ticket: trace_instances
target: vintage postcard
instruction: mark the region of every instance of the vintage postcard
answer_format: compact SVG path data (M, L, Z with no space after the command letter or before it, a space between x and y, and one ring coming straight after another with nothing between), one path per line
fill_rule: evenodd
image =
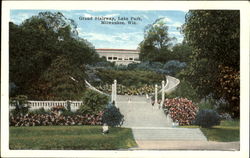
M249 23L249 10L250 6L248 2L169 2L131 1L127 2L117 1L69 2L65 1L45 2L12 2L3 2L3 24L1 65L2 79L1 90L2 94L1 111L1 150L3 157L106 157L219 157L223 156L236 157L247 157L249 153Z

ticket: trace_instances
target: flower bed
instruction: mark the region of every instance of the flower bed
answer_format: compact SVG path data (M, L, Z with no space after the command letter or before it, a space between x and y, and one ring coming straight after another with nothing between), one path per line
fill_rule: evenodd
M27 114L23 116L11 116L9 121L9 125L12 126L41 126L60 125L101 125L102 123L102 118L103 112L99 112L98 114L94 115L89 114L83 115L77 114L70 116L58 115L51 113L53 114Z
M117 84L117 94L120 95L143 95L147 94L154 93L154 86L152 85L143 85L139 87L132 86L128 87L120 84ZM106 84L104 85L100 85L96 87L99 90L109 94L111 93L111 85Z
M198 111L198 107L191 101L185 98L175 98L173 99L166 99L163 106L165 113L170 115L174 122L178 122L180 126L181 125L190 125L194 120Z

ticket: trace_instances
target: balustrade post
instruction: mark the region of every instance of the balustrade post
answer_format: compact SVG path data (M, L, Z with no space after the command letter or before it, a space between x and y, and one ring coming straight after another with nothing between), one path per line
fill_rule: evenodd
M114 80L114 100L116 108L117 106L117 102L116 104L117 98L117 80Z
M160 108L162 108L164 103L165 97L165 81L163 79L162 84L162 96Z
M112 84L111 87L111 102L115 101L114 100L114 84Z
M155 101L154 106L158 105L158 85L156 83L155 88Z

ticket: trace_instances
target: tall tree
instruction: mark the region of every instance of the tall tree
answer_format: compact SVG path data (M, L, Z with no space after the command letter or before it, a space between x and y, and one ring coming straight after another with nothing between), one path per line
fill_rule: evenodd
M229 104L227 110L229 112L235 117L239 117L239 75L240 53L239 37L240 33L240 12L236 10L195 10L187 12L185 22L183 26L183 30L187 43L191 46L193 51L192 58L192 62L188 72L187 77L192 84L198 91L201 97L204 97L211 94L216 98L223 98L227 100Z
M191 48L186 42L182 42L182 43L177 44L173 46L170 57L172 57L169 59L173 60L177 60L181 62L190 62L191 57L192 53L192 49Z
M169 37L168 31L168 27L164 21L163 22L163 18L159 18L161 19L157 19L154 23L149 25L145 27L144 34L144 40L140 43L139 48L140 46L140 60L143 61L158 61L162 62L166 61L167 54L170 52L170 49L169 49L172 44L172 42L173 38Z

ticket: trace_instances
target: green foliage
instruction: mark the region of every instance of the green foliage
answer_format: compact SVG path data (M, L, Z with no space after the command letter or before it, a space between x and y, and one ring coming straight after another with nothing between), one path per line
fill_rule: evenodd
M113 126L111 127L117 126L121 126L123 123L124 119L123 119L124 117L120 112L119 108L118 108L113 105L109 106L104 110L103 118L102 116L103 123L105 123L109 126Z
M39 127L10 127L10 149L14 150L27 149L32 150L30 149L39 150L77 150L104 150L127 149L136 146L136 143L133 137L131 129L126 128L110 127L108 135L102 135L102 127L100 126L41 126Z
M192 49L186 42L182 42L184 43L174 45L172 49L170 56L169 54L169 59L173 60L177 60L181 62L185 62L189 63L191 61Z
M50 67L45 71L41 77L41 80L48 84L45 87L42 83L42 85L38 85L32 89L43 89L43 97L47 95L47 99L58 100L69 100L80 99L82 95L85 88L85 84L84 77L85 75L82 69L81 69L75 65L72 64L68 61L66 56L60 56L53 60L53 61ZM39 95L35 96L33 95L34 97L40 99Z
M164 68L164 70L168 72L169 75L174 76L186 67L186 63L185 62L181 62L176 60L171 60L167 62L166 62L163 68Z
M202 109L201 111L200 109L197 115L195 120L195 124L200 126L204 128L211 128L212 126L219 125L220 123L220 118L219 114L215 111L210 109Z
M76 23L72 20L67 18L59 12L54 13L48 12L40 12L37 16L33 16L19 25L16 25L10 21L9 27L10 47L10 83L13 83L16 87L15 91L12 90L11 97L21 94L25 94L31 99L47 100L60 99L77 99L80 91L82 91L84 86L84 65L89 64L100 60L98 55L95 51L94 47L87 41L78 37L77 34ZM79 81L78 83L72 83L69 78L69 75ZM69 90L69 94L67 95L68 90Z
M192 61L189 68L186 72L186 78L198 92L199 96L202 97L212 94L215 99L222 98L226 99L229 103L231 107L226 110L235 117L239 117L239 75L240 53L240 47L239 43L240 35L240 12L237 10L195 10L187 12L186 20L183 26L183 32L188 45L193 49L192 57Z
M200 102L198 105L198 106L200 110L211 109L215 109L215 108L212 103L208 101L203 101L205 102Z
M29 108L28 103L27 101L28 97L24 95L18 95L18 96L11 98L10 99L10 104L15 106L15 108L12 112L12 113L14 116L19 115L26 115L24 114L28 113L28 111L30 107Z
M83 98L83 105L81 105L79 110L78 111L84 114L96 114L101 111L104 110L105 106L107 105L109 101L109 97L108 97L104 95L99 93L92 90L86 90L84 94L82 100Z
M198 102L200 100L197 93L196 89L193 88L191 84L188 81L182 80L181 79L180 83L176 89L176 90L171 93L166 95L166 98L174 98L178 97L182 98L186 98L195 102Z
M97 76L101 79L102 83L102 84L109 83L107 84L112 84L116 78L117 82L117 83L121 84L125 86L132 86L132 85L136 86L139 84L152 84L162 82L160 81L165 80L165 76L157 73L156 72L146 71L132 70L134 71L124 70L114 70L102 69L98 69Z
M239 113L240 109L239 104L240 106L240 72L239 70L237 71L231 67L225 66L227 67L219 66L220 73L218 76L217 89L216 87L217 93L218 95L226 100L227 100L228 104L224 104L223 108L221 105L219 108L220 111L224 112L228 112L235 118L239 118Z
M158 19L152 24L147 25L144 31L144 39L140 44L140 55L139 57L141 61L157 61L162 62L166 61L167 58L163 58L171 51L169 49L172 44L172 42L171 42L173 39L169 37L168 31L168 27L163 20L163 18L159 18L161 19Z
M50 112L49 111L45 111L45 109L44 108L40 108L38 109L27 112L31 115L38 114L40 115L45 114L50 114Z

